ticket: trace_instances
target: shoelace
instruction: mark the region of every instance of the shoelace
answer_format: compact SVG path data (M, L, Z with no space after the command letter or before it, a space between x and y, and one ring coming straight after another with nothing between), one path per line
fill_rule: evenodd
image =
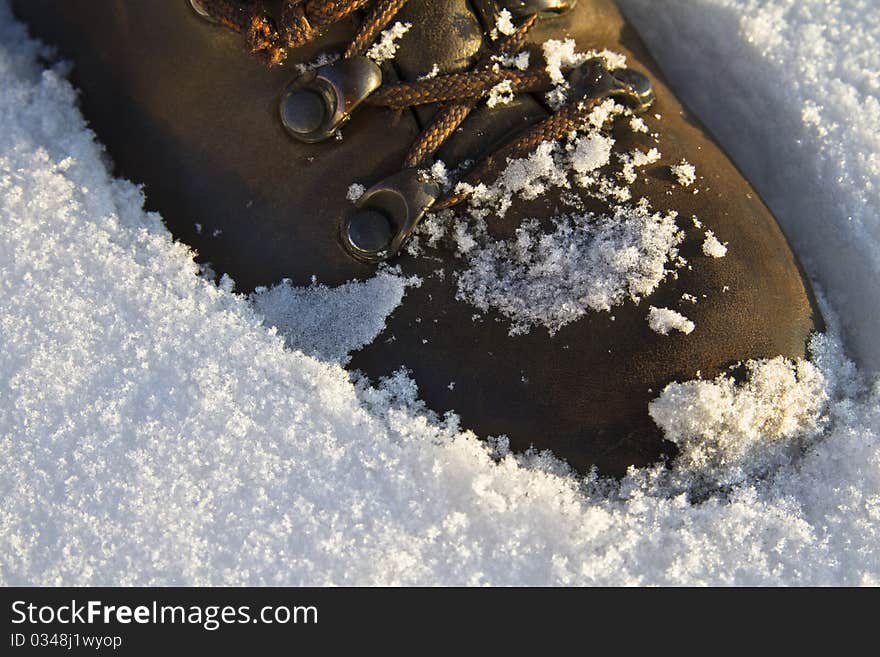
M435 212L464 202L474 186L498 177L509 160L527 156L543 142L559 140L581 128L597 105L609 97L623 98L635 111L644 111L654 99L649 80L628 68L611 72L600 59L589 60L569 82L572 88L568 102L542 122L531 127L484 159L461 179L462 183L442 197L439 187L417 174L478 105L499 84L512 93L549 91L554 85L546 71L502 68L495 65L499 57L515 55L524 47L528 33L539 18L539 7L565 6L564 2L526 0L518 4L537 8L523 16L515 30L488 47L471 70L408 82L382 83L381 69L363 55L409 0L283 0L277 25L260 4L251 0L189 0L196 11L209 20L244 35L248 48L272 67L286 60L288 49L296 49L318 38L327 28L369 5L369 11L337 65L293 83L282 102L282 118L289 132L303 141L318 141L332 135L361 102L400 111L419 105L440 103L438 111L408 151L400 173L374 186L358 201L358 211L340 228L343 245L352 256L372 263L388 259L400 249L427 211ZM500 9L494 0L479 0L482 10L497 18ZM328 122L321 97L332 96L333 118ZM322 92L310 93L308 84Z

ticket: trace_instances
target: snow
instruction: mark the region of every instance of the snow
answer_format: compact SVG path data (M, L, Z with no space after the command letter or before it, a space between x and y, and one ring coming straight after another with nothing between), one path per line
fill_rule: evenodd
M600 51L591 50L582 52L578 51L578 45L571 37L563 40L550 39L542 44L542 50L547 72L552 82L561 83L565 82L564 70L576 67L595 57L601 57L611 70L626 67L626 59L623 55L606 50Z
M514 99L514 94L511 80L504 80L490 89L486 98L486 103L489 108L493 108L499 105L505 105L511 103Z
M649 130L647 125L641 117L635 116L630 119L630 127L634 132L647 134Z
M705 238L702 246L702 250L705 255L715 258L721 258L725 257L728 251L727 245L721 242L710 229L705 232Z
M362 197L366 190L365 186L361 184L357 183L352 183L347 190L346 199L354 203L358 201Z
M608 311L626 301L636 302L654 291L668 273L667 263L674 258L683 235L675 223L675 214L651 213L646 204L634 207L619 207L613 216L595 215L590 213L566 215L555 218L555 230L547 234L536 221L526 221L516 230L516 239L509 242L486 239L484 234L465 233L467 268L458 275L458 297L484 312L493 307L511 320L510 335L527 333L533 325L543 325L551 335L564 326L582 317L590 310Z
M687 335L693 332L695 328L695 324L686 317L676 311L666 308L661 308L650 306L647 319L650 328L655 332L662 335L668 335L673 331L678 331Z
M404 370L375 387L349 375L337 362L378 327L381 316L400 301L405 283L391 271L361 285L379 302L361 338L316 343L292 321L293 309L344 301L347 290L276 288L277 303L248 299L201 277L189 249L173 241L156 214L143 212L140 189L107 174L103 153L75 110L76 96L58 69L42 72L34 46L0 4L0 436L0 584L845 584L880 585L880 352L875 333L880 313L878 223L879 17L865 0L780 0L621 0L684 95L711 125L779 215L821 294L830 331L813 341L811 363L775 360L744 364L747 383L734 385L727 378L674 384L659 393L651 412L686 456L674 466L634 470L619 483L573 476L547 454L510 455L503 438L484 443L460 428L454 415L437 417L419 403L416 384ZM261 316L288 303L291 311L271 319Z
M696 172L695 167L686 161L683 161L678 164L670 167L672 174L680 185L684 187L687 187L693 184L696 180Z
M504 53L492 56L493 66L493 70L500 70L500 68L514 68L523 71L527 70L530 65L530 52L525 50L515 54L510 54Z
M384 328L386 317L401 303L407 286L417 286L422 283L417 277L403 278L398 271L386 268L379 271L375 277L364 282L352 281L332 289L316 283L304 288L294 287L286 280L268 289L258 290L250 297L253 307L263 316L266 325L275 327L284 338L287 345L324 360L347 363L351 353L372 342Z
M739 386L731 375L721 375L713 381L698 380L668 385L649 407L650 415L663 430L665 437L678 445L680 450L676 467L694 477L710 481L712 485L727 485L740 482L755 471L770 466L769 452L780 452L790 459L802 442L814 440L827 394L826 383L822 374L813 364L804 360L794 362L779 357L762 361L750 361L745 364L747 381Z
M506 9L502 9L498 15L496 23L496 28L499 33L508 36L513 35L516 31L516 26L514 25L510 11Z
M402 37L412 28L412 23L402 23L398 21L394 23L391 27L381 32L378 39L366 52L366 56L379 64L393 59L397 52L399 45L398 41Z

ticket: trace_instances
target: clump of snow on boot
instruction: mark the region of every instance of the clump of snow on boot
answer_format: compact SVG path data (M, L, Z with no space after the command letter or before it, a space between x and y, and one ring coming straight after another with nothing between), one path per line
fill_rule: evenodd
M693 332L695 328L695 324L682 314L674 310L667 308L661 308L650 306L647 318L648 323L651 329L655 332L662 335L668 335L673 331L677 331L687 335Z
M715 258L722 258L726 256L728 251L728 248L726 244L721 242L711 230L707 230L705 233L705 238L702 246L702 250L705 255Z
M465 267L457 273L457 297L484 312L493 309L510 319L510 335L526 333L534 326L545 326L551 335L591 310L606 311L626 301L636 302L653 292L670 271L685 264L677 249L685 235L676 225L676 212L655 213L645 198L633 205L628 185L635 181L637 170L659 161L662 156L657 148L612 156L615 140L601 130L627 111L610 99L599 104L584 123L582 132L559 142L545 141L526 157L509 159L503 171L491 183L457 183L455 191L468 193L466 217L455 218L449 211L424 219L416 234L429 247L439 246L447 236L457 254L465 260ZM551 218L549 227L534 220L522 221L513 240L496 240L488 226L489 217L504 218L516 200L532 200L554 189L576 189L576 193L559 197L562 203L575 211L560 212ZM604 216L582 210L585 196L609 201L611 211ZM410 253L421 253L422 241L410 246Z
M671 172L679 184L684 187L690 187L696 180L696 168L685 160L677 164L670 167Z
M494 309L511 319L511 335L528 332L533 325L543 325L552 334L592 310L608 310L625 301L636 302L653 291L668 273L666 265L677 253L676 247L684 237L675 222L675 214L650 213L646 205L631 207L618 207L613 215L574 214L555 218L555 229L547 234L536 221L525 222L516 230L516 240L477 239L465 234L466 246L479 243L466 251L468 267L458 275L458 297L483 311Z
M770 462L769 453L774 452L791 456L797 453L798 443L813 437L819 425L820 413L827 399L826 386L822 373L812 364L804 360L794 362L778 357L770 360L750 361L745 364L747 381L740 385L730 376L722 375L711 381L701 380L669 384L649 407L650 414L669 440L677 444L680 450L676 463L677 467L721 485L742 480L748 474L765 467Z
M268 289L258 289L251 297L254 307L265 319L266 325L276 327L289 347L319 358L344 364L350 360L350 353L372 342L384 328L386 318L401 302L408 286L422 283L417 277L403 277L398 270L387 268L378 272L376 276L365 281L354 281L332 288L314 283L307 287L294 287L286 280Z
M393 59L395 56L399 47L398 41L412 28L412 23L404 23L397 21L390 27L382 31L378 39L366 52L366 56L379 64Z

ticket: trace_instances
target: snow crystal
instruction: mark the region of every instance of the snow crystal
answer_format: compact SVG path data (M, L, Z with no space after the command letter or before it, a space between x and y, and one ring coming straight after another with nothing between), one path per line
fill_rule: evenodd
M447 188L450 184L449 173L446 164L441 160L436 160L429 169L431 179L435 182L442 188Z
M705 231L705 239L702 246L702 250L705 255L715 258L721 258L725 257L728 251L727 245L719 241L715 234L710 230Z
M657 333L663 335L667 335L674 330L679 331L687 335L691 333L695 328L695 324L683 315L673 310L666 308L661 308L650 306L648 316L648 323L651 329Z
M502 9L498 15L496 23L496 28L500 34L508 36L513 35L516 31L516 26L514 25L510 11L506 9Z
M292 65L299 76L311 71L333 63L340 59L339 53L319 53L313 61L305 63L296 63Z
M468 201L470 208L489 207L503 217L512 205L515 196L525 199L535 199L552 186L568 186L568 180L564 170L560 168L554 156L559 146L554 142L542 142L535 151L526 157L510 160L505 170L493 184L489 185L481 183L474 187L464 183L456 184L456 191L464 191L471 192Z
M435 78L439 75L440 71L439 65L436 63L434 63L431 70L428 73L418 77L419 80L427 80Z
M501 68L514 68L523 71L528 70L530 63L530 52L526 50L512 55L509 54L493 55L491 60L494 62L493 69L498 70Z
M490 89L486 99L486 103L488 107L493 108L500 104L503 105L511 103L514 99L514 93L511 80L504 80Z
M382 31L378 40L366 51L366 56L379 64L394 58L399 47L398 40L412 28L412 23L402 23L398 21L393 24L390 28Z
M683 160L680 164L670 166L671 172L679 184L685 187L692 185L696 180L696 171L694 166Z
M637 149L627 154L620 154L619 158L623 165L621 176L624 181L628 184L634 183L637 177L635 169L653 164L660 160L662 156L658 149L652 147L649 151L644 152Z
M365 186L361 184L357 183L352 183L349 187L347 191L346 198L353 203L358 201L362 197L366 190Z
M643 133L647 134L649 130L647 125L641 117L635 116L630 119L630 126L633 131L637 133Z

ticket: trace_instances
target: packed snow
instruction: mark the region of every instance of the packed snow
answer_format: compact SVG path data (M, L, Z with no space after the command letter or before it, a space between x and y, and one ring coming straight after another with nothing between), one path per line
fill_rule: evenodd
M267 324L276 328L289 346L324 360L347 364L352 352L372 342L384 330L386 317L401 303L407 286L419 286L422 282L416 277L405 278L393 269L381 269L374 278L362 282L354 280L332 289L314 282L310 287L293 287L287 279L270 288L257 289L250 297L254 307L262 316Z
M690 187L696 180L696 171L695 167L686 161L683 161L678 164L671 166L671 172L679 184L684 187Z
M814 339L811 362L765 361L742 364L745 375L672 384L658 394L651 415L683 451L675 466L634 470L619 483L574 476L548 454L511 455L503 438L485 442L462 430L453 414L438 418L418 401L417 383L403 370L376 387L349 375L338 362L379 327L410 283L389 270L361 285L383 299L358 336L313 342L311 304L342 299L347 290L275 288L249 299L203 278L189 248L173 241L157 215L144 212L139 188L108 175L102 150L85 128L62 67L43 71L36 47L0 4L0 492L0 584L880 584L880 349L877 344L880 197L878 193L880 18L865 0L782 0L621 0L684 95L716 131L777 212L823 297L829 332Z

